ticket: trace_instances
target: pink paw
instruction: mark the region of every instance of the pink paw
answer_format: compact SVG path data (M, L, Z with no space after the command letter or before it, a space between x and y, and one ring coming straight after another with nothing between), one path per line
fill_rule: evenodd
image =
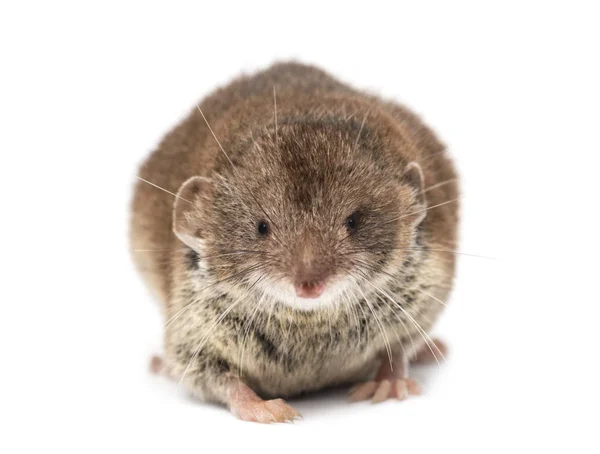
M263 423L289 422L302 417L300 413L282 399L264 400L253 400L245 400L238 402L231 406L232 413L241 420Z
M386 379L378 381L371 381L359 384L350 390L349 399L354 402L371 399L373 403L378 403L391 398L402 400L406 399L410 395L418 395L422 392L420 385L410 378L402 379L397 379Z

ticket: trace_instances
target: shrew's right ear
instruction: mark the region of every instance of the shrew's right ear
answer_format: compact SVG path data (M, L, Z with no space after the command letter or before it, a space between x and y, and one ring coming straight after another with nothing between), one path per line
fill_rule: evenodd
M412 221L415 227L416 226L421 223L426 214L427 203L426 201L424 187L424 177L420 166L417 162L413 161L409 163L408 162L401 180L410 187L412 188L414 196L412 211L413 210L415 215L411 215Z
M212 182L212 180L202 177L196 176L190 178L184 182L178 191L174 204L173 213L173 230L177 237L184 243L196 251L201 253L203 236L202 225L202 218L203 214L202 205L204 203L203 196L207 193Z

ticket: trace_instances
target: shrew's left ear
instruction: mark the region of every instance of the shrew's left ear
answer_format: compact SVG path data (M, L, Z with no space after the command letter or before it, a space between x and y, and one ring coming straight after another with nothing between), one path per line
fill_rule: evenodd
M421 223L421 221L425 218L427 205L424 189L424 177L420 165L416 162L412 160L406 167L402 177L402 182L404 183L413 189L413 196L412 213L413 223L415 226Z
M178 192L174 203L173 212L173 231L180 240L187 245L198 252L200 252L203 245L204 232L202 228L203 224L203 196L207 193L212 182L210 179L196 176L190 178L183 183Z

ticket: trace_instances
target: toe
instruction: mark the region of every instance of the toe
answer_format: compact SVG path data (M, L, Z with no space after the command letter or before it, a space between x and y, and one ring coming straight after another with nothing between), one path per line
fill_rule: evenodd
M409 394L408 387L405 380L401 379L400 380L396 380L395 386L395 390L397 399L402 400L406 399L407 398Z
M151 359L150 366L150 371L154 374L159 375L163 371L164 365L162 358L156 355L153 355Z
M398 379L375 381L371 381L357 385L349 392L349 400L353 402L371 399L373 403L378 403L390 398L396 398L401 401L412 395L417 395L421 394L421 386L412 379L406 378L404 379Z
M373 403L378 403L388 399L392 390L392 382L388 380L382 380L379 385L374 394L372 400Z
M238 418L244 421L263 423L271 423L276 422L276 419L272 412L267 409L265 405L257 404L253 404L238 409L234 413Z
M275 422L281 422L292 421L297 418L302 417L300 413L282 399L274 399L276 400L267 401L265 405L275 419L274 423Z
M411 379L406 379L405 381L408 389L409 394L414 395L419 395L423 392L421 387L415 380Z
M375 381L370 381L365 383L360 384L353 388L350 393L349 400L354 402L359 401L365 400L371 398L377 389L379 384Z

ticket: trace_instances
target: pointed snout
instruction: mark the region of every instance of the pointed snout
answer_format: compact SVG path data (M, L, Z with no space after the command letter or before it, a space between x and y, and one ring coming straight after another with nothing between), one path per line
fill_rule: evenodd
M295 285L296 295L302 298L317 298L324 292L325 288L325 283L317 281L318 282L306 282Z
M328 265L319 255L310 257L310 260L301 260L297 262L293 274L293 279L296 295L302 298L317 298L322 295L326 288L326 282L330 275L331 271Z
M296 296L302 298L309 298L313 299L318 298L326 291L329 279L333 273L333 264L332 259L328 253L328 249L321 235L312 231L305 231L293 248L292 265L290 272L290 276L295 289Z

